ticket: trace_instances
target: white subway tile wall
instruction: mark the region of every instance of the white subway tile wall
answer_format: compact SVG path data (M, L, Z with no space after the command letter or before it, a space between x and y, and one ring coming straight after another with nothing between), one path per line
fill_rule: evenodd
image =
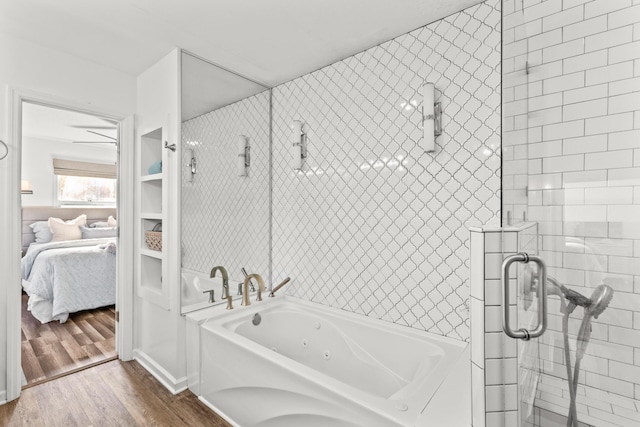
M462 340L468 340L469 226L498 221L500 206L499 66L500 26L499 1L491 0L460 12L273 89L273 265L275 278L291 276L292 281L284 291L297 297ZM433 82L443 111L443 134L436 139L436 153L425 153L421 121L421 86L426 82ZM308 154L302 172L290 169L290 124L294 120L301 120L307 133Z
M517 93L526 110L503 108L504 146L525 146L528 162L524 168L520 159L504 155L504 169L511 179L504 181L509 190L504 192L503 216L521 218L523 210L530 220L538 222L540 252L550 266L550 274L571 288L588 296L597 285L604 282L616 290L610 306L593 324L591 340L583 361L578 390L578 419L586 425L603 426L623 426L640 425L640 245L640 83L640 3L630 0L544 0L528 2L504 0L504 64L504 93ZM565 374L559 303L552 301L550 308L550 331L541 339L542 375L536 398L535 426L565 425L569 402ZM582 310L575 310L569 326L572 343L580 325ZM542 92L532 93L531 82L541 81ZM515 101L505 97L506 107ZM528 194L525 202L518 192Z
M227 269L230 277L235 280L244 280L240 268L245 267L249 273L258 273L267 281L270 276L269 253L269 151L269 95L267 91L182 123L182 138L183 156L187 149L192 149L197 161L197 171L192 182L182 179L182 267L208 274L214 266L221 265ZM237 142L240 135L247 136L250 147L251 164L245 177L237 176ZM187 165L188 159L184 158L182 164ZM182 175L190 172L185 170Z
M533 416L523 417L523 423L518 424L518 410L533 414L537 378L540 370L539 341L517 341L507 337L502 328L502 301L501 262L504 257L518 252L537 253L537 224L529 223L517 229L485 230L475 228L471 230L470 245L471 277L470 283L471 329L471 362L473 395L472 406L472 426L477 427L514 426L533 427ZM529 324L536 315L531 311L518 310L516 304L516 279L522 272L522 264L516 263L510 270L513 278L510 283L510 308L513 324Z

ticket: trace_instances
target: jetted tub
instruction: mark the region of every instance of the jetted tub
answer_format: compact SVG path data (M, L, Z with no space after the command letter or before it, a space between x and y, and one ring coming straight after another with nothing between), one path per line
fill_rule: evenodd
M278 296L244 307L240 307L207 320L201 327L200 345L201 351L200 399L234 425L245 427L299 427L414 426L442 383L465 352L466 343L288 297Z

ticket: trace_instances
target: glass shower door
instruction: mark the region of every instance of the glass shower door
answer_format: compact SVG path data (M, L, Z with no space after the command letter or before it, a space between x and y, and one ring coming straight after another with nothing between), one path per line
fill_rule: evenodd
M520 426L628 426L640 426L640 3L631 1L585 0L555 0L537 1L503 0L503 225L523 223L536 224L535 253L542 257L548 265L548 329L540 338L518 342L518 422ZM531 312L526 295L528 278L518 274L518 316Z

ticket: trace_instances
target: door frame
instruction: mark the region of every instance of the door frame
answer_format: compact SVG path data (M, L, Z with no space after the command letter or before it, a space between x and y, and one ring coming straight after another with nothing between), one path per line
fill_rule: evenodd
M135 118L98 107L24 89L9 87L9 139L7 143L13 156L7 156L8 164L8 177L6 190L8 194L7 219L7 236L10 247L17 249L9 253L7 277L20 279L21 218L21 201L20 189L22 153L22 106L25 101L46 106L95 115L118 122L119 131L118 158L118 235L116 301L120 321L116 322L116 349L121 360L131 360L133 356L133 271L134 179L134 140ZM22 386L21 365L21 287L11 286L13 278L6 287L6 361L6 400L10 401L19 397Z

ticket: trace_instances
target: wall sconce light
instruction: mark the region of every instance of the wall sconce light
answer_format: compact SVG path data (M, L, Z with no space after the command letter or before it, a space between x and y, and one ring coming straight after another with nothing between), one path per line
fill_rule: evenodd
M28 180L21 180L21 194L33 194L32 185L30 181Z
M306 135L303 131L304 124L298 120L294 120L290 126L291 131L292 153L292 161L291 166L293 170L302 170L303 159L306 159L307 155L306 148Z
M423 92L423 106L422 117L424 137L424 147L426 152L435 152L435 138L442 134L442 127L441 116L442 118L441 102L435 103L435 88L433 83L425 83L422 88Z
M250 147L248 143L248 138L244 135L240 135L238 139L238 157L237 164L238 176L247 176L247 169L250 165Z
M197 171L196 166L196 159L194 153L192 149L187 149L185 155L185 156L187 160L186 167L188 168L188 172L187 173L186 178L188 182L192 182L195 175Z

